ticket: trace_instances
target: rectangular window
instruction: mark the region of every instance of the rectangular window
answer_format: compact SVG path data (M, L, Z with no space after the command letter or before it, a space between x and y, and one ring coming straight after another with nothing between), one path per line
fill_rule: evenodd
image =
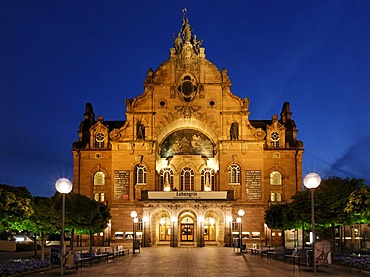
M124 237L124 233L122 232L115 232L115 237L114 235L115 239L123 239Z

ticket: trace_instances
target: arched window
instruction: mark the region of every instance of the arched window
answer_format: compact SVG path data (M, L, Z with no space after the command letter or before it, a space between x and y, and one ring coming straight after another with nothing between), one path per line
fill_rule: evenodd
M240 166L236 164L234 164L230 166L228 170L228 179L229 185L240 185L241 173Z
M99 198L100 202L104 202L105 198L105 195L103 191L101 194L100 192L100 200Z
M138 185L146 185L146 167L143 165L141 164L136 166L134 171L135 173L135 184Z
M95 201L99 201L99 194L97 193L94 194L94 199Z
M204 191L214 191L215 179L215 173L213 169L211 168L204 168L201 172L201 190Z
M181 172L180 189L189 191L194 190L194 172L191 168L185 167Z
M99 171L94 174L94 186L106 185L105 184L105 174L103 172Z
M282 201L282 197L281 193L276 193L276 200L277 202L281 202Z
M270 200L271 202L275 202L276 201L275 194L273 191L270 195Z
M282 185L282 177L281 173L277 171L274 171L270 173L270 185L274 185L277 186Z
M97 132L95 135L95 148L104 148L105 135L101 132Z
M170 168L169 167L161 169L160 174L160 189L164 191L171 191L173 188L173 181L174 177L173 170Z

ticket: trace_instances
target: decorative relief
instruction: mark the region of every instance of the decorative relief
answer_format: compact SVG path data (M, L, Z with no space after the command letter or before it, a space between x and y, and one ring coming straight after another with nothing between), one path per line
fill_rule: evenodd
M175 108L178 112L182 114L184 118L190 118L192 115L193 114L199 110L201 108L198 106L176 106Z

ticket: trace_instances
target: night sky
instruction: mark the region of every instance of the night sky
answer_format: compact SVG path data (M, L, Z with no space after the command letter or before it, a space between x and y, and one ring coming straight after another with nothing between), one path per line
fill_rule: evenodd
M77 130L82 119L86 102L92 102L96 117L102 115L105 120L125 120L125 98L135 98L143 92L143 84L148 68L157 69L169 56L169 50L173 45L173 37L181 28L183 7L187 8L190 25L198 39L203 39L206 57L220 69L226 68L232 83L231 91L237 96L250 98L250 119L271 119L273 114L280 114L283 103L287 100L291 105L292 117L299 129L298 138L304 142L303 175L315 170L324 178L331 176L362 178L370 182L370 117L368 113L370 101L370 1L363 0L301 1L254 1L250 0L232 1L182 1L62 0L0 0L0 88L1 98L0 183L15 186L26 186L34 196L52 196L55 191L55 181L60 177L72 178L72 142L79 140Z

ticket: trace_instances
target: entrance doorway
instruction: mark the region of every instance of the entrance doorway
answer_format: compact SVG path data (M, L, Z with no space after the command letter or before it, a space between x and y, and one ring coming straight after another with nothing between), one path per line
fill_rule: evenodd
M188 217L184 217L181 221L181 241L184 242L193 242L194 240L194 224L193 219L187 216Z

